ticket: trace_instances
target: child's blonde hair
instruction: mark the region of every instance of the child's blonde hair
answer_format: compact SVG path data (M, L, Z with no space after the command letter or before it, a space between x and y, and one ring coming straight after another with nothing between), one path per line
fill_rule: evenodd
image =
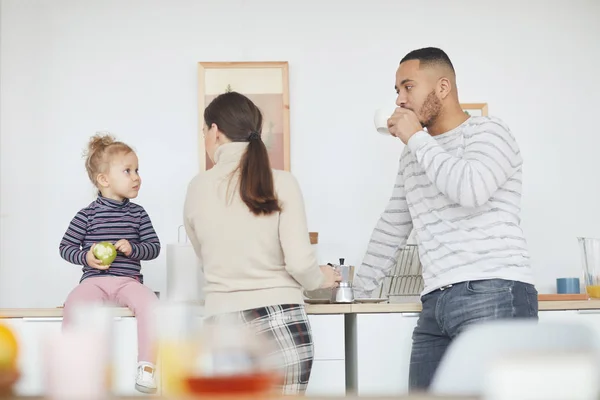
M134 151L130 146L120 141L117 141L111 134L105 133L98 133L89 140L87 149L84 153L86 160L86 168L89 178L94 185L97 186L97 177L99 173L107 173L111 158L111 157L122 152L126 154Z

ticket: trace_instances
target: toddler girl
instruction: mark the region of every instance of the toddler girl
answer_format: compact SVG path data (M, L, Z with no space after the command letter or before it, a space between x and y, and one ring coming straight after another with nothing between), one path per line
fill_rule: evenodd
M128 307L136 315L138 334L138 367L135 386L138 391L146 393L156 393L156 384L154 374L156 356L153 351L152 314L158 299L152 290L143 285L140 261L156 259L160 252L160 243L148 215L143 207L129 200L137 197L141 184L136 153L125 143L116 140L111 135L96 135L90 140L87 153L86 167L89 178L99 191L96 200L78 212L72 220L60 244L61 257L73 264L82 265L83 274L79 284L69 295L65 303L63 327L71 322L73 306L78 303L105 302ZM93 254L94 247L103 240L114 244L118 255L110 265L103 265Z

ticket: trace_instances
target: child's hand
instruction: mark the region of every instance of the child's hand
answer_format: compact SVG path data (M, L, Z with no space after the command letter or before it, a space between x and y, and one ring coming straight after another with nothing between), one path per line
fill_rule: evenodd
M128 240L124 239L121 239L115 243L115 247L118 251L122 252L125 256L129 257L131 255L132 251L132 247Z
M103 265L100 260L95 257L93 253L94 247L97 245L95 244L94 243L88 252L87 251L86 258L87 263L90 267L101 270L105 270L109 268L109 265Z

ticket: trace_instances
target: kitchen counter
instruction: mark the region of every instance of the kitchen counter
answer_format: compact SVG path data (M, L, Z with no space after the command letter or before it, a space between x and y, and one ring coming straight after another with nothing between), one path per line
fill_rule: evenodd
M388 397L378 396L378 397L336 396L329 396L323 397L317 396L305 397L311 400L475 400L479 398L475 397L466 397L444 396L440 396L424 394L412 394L414 395ZM46 399L45 397L15 396L11 396L7 397L2 397L2 399L9 400L41 400ZM157 400L166 399L175 400L189 400L197 397L171 397L151 396ZM109 397L108 400L138 400L140 396L118 396L116 397ZM203 398L209 400L222 400L223 396L216 396L204 395ZM282 396L280 400L289 400L291 396ZM238 399L241 397L229 397L229 399ZM272 399L277 400L279 396L273 396ZM291 397L293 400L294 396Z
M421 311L421 303L381 303L369 304L355 303L353 304L307 304L306 309L308 314L366 314L389 313L413 313ZM10 308L0 309L0 318L61 318L63 313L63 308ZM600 300L582 300L580 301L539 301L539 311L564 310L600 310ZM134 315L128 308L118 308L115 308L115 317L130 317Z

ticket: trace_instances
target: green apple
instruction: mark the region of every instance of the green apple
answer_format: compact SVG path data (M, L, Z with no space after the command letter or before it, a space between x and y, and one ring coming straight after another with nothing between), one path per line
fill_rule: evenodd
M107 266L111 264L115 259L117 255L117 251L115 247L112 243L104 241L105 242L100 242L96 244L93 250L93 253L96 258L101 261L101 264Z

